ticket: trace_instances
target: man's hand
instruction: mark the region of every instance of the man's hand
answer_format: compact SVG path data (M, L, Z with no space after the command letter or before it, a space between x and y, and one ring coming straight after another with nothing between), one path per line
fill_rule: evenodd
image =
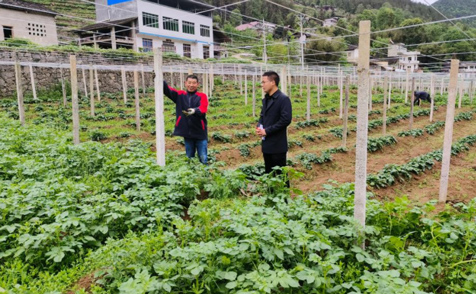
M266 136L266 132L265 129L257 127L256 129L256 133L257 135L262 137Z
M191 108L189 108L185 111L181 111L187 116L192 115L195 113L195 109Z

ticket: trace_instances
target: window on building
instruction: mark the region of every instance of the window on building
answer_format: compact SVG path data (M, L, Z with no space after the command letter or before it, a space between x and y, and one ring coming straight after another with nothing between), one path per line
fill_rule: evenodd
M4 38L5 40L13 38L13 28L9 26L3 26L3 30Z
M206 37L210 37L210 28L209 26L201 25L200 26L200 35Z
M143 52L149 52L153 50L153 41L154 40L150 39L143 38L142 41L143 48Z
M210 58L210 50L209 46L203 46L203 58L206 59Z
M143 25L146 26L155 28L159 28L159 20L158 15L143 12Z
M27 26L27 30L29 34L30 35L35 36L39 36L43 37L44 35L46 38L46 25L42 25L33 23L28 23Z
M183 33L191 34L195 34L194 25L194 23L186 21L182 21L182 29Z
M174 43L169 39L165 39L167 40L163 41L162 47L162 51L165 52L170 52L174 53L176 52Z
M183 53L184 57L186 57L191 58L191 45L189 44L183 44Z
M163 17L163 28L166 30L175 31L179 31L179 28L178 19L175 19L167 17Z

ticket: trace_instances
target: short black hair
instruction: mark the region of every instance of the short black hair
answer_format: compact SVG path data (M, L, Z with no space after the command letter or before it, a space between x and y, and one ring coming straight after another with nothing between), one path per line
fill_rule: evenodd
M192 74L190 76L189 74L186 78L186 82L188 79L194 79L198 82L199 82L198 77L196 75Z
M274 71L268 71L262 74L264 75L261 76L267 76L269 80L271 80L275 82L276 86L279 86L280 78L278 74Z

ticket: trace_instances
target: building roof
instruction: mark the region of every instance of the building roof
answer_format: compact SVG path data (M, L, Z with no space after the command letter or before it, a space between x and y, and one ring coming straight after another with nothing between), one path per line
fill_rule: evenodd
M137 17L130 17L132 18L120 19L122 20L109 21L101 22L86 26L81 28L75 31L77 32L94 31L99 29L108 28L115 26L123 25L131 22L132 21L137 20Z
M44 6L40 4L28 2L20 0L0 0L0 7L8 9L18 10L23 11L27 11L33 13L50 15L54 17L54 16L58 15L58 13L49 9L48 9Z
M262 29L263 23L258 21L253 21L253 22L242 24L234 28L237 29L235 30L242 31L247 29L251 29L255 28L258 29ZM276 27L276 24L265 22L264 25L267 29Z
M250 29L254 28L259 27L261 23L257 21L255 21L253 22L247 23L239 25L240 26L235 27L236 30L241 31L248 29Z

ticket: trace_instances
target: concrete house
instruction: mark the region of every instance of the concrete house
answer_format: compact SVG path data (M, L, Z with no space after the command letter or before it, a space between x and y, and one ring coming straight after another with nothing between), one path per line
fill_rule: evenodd
M417 58L420 52L416 51L408 51L404 44L400 43L396 44L391 44L388 49L388 57L399 57L398 62L396 66L395 71L406 72L407 69L410 69L411 72L417 72L419 68L419 62Z
M195 0L96 0L96 24L84 27L77 31L80 36L80 45L91 45L102 48L131 48L137 51L150 51L154 48L161 47L164 52L171 52L185 57L206 59L214 57L214 43L213 24L210 10L208 5Z
M13 38L19 38L31 40L33 42L40 45L58 45L58 41L55 17L57 13L46 8L42 5L18 0L0 0L0 41L2 41Z

